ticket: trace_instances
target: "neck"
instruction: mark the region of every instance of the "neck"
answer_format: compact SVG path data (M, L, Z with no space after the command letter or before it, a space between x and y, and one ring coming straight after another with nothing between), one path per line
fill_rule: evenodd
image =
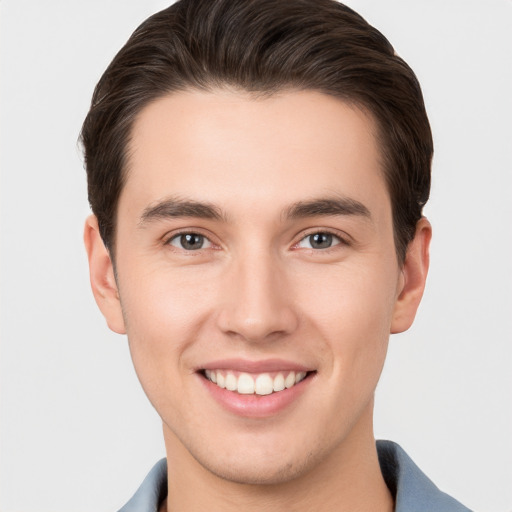
M331 510L358 512L392 512L394 508L393 499L385 483L380 470L372 426L371 411L368 418L361 418L360 422L370 428L356 428L329 454L315 466L298 477L284 483L259 485L238 483L221 478L199 464L168 428L164 426L164 433L168 462L168 482L169 496L160 511L177 512L207 510L229 512L243 510L247 512L270 510L277 512L293 510L297 512L314 510L318 512L326 512Z

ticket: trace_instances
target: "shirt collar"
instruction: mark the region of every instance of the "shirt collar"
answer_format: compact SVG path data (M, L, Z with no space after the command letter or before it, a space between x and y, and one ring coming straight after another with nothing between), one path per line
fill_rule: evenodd
M448 495L438 489L434 484L418 467L399 445L390 441L377 441L377 448L381 470L386 483L395 499L395 512L423 512L427 510L434 510L438 512L472 512Z
M377 449L382 473L387 485L395 499L395 512L423 512L427 510L434 510L438 512L472 512L452 498L438 489L433 483L415 464L400 446L390 441L377 441ZM157 512L160 504L167 495L167 464L166 459L161 459L151 470L137 491L131 499L119 512Z

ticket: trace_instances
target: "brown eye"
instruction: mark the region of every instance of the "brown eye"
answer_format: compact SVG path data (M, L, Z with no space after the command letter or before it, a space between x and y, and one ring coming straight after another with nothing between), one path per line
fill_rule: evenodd
M200 234L196 233L182 233L173 237L169 242L169 244L180 249L188 251L192 251L206 248L211 246L211 242L204 236Z

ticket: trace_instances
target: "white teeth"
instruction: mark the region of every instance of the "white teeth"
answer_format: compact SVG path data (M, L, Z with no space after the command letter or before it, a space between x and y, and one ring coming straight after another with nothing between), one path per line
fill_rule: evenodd
M278 392L292 387L306 378L307 372L288 372L285 378L285 372L278 373L273 379L268 373L264 373L254 376L248 373L239 373L238 379L233 372L223 372L219 370L205 370L205 374L206 378L220 387L243 394L247 394L268 395L274 392Z
M238 387L237 391L241 394L254 394L255 390L255 383L253 379L250 375L246 373L239 374L238 383Z
M226 376L225 383L226 389L233 391L237 390L237 378L232 373L228 373Z
M223 388L227 387L225 385L225 379L224 375L219 372L213 372L211 373L216 373L216 378L217 382L216 383L219 387Z
M306 372L298 372L296 375L295 379L295 383L298 383L304 379L306 375Z
M285 386L287 389L292 387L295 383L295 373L291 371L285 379Z
M281 391L285 389L285 381L284 376L280 373L274 378L273 387L274 392L276 392Z
M255 390L256 394L261 395L267 395L273 393L273 379L267 374L260 374L256 379L255 386Z

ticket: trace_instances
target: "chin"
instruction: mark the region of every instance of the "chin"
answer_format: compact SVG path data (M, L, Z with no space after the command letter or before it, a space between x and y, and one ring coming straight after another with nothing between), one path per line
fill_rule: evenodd
M283 458L281 454L277 454L267 460L260 460L255 463L252 457L229 457L228 460L222 462L217 459L214 461L203 461L196 459L203 467L216 476L223 479L234 483L248 485L275 485L287 483L300 477L307 473L315 464L312 456L309 454L302 454L299 460L287 460Z
M266 439L256 436L244 436L244 439L231 438L230 442L224 441L193 444L184 447L196 462L211 474L224 480L238 484L253 485L273 485L284 484L300 478L309 473L328 456L330 451L329 446L322 446L317 439L308 439L303 436L295 439L270 436Z

